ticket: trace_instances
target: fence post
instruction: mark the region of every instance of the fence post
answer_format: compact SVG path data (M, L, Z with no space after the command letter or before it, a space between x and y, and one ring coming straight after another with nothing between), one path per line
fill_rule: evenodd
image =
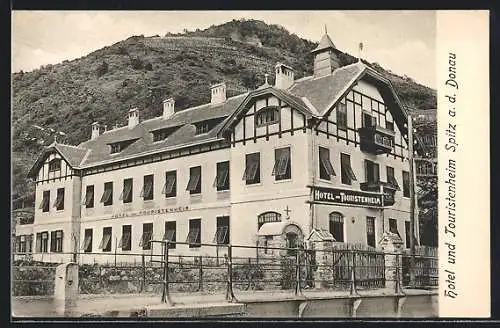
M141 255L141 259L142 267L141 265L142 273L142 279L140 292L142 293L144 291L145 287L146 272L145 263L145 255L143 254Z
M356 277L355 273L356 267L356 262L355 260L356 254L354 250L351 250L352 256L351 276L350 283L350 294L351 296L358 295L358 293L356 289Z
M402 254L396 254L395 257L395 267L396 265L395 272L395 294L404 294L404 293L401 286L401 281L402 277L401 272L400 263L399 259L401 255L402 258Z
M174 305L170 297L169 290L169 263L168 265L169 259L169 241L167 240L163 245L163 251L164 255L163 262L164 267L163 278L163 284L162 303L167 303L170 307Z
M295 295L297 296L302 294L300 283L301 278L300 261L300 249L297 244L296 251L296 278Z
M235 298L233 290L232 273L232 247L229 243L227 253L227 283L226 296L226 300L229 302L234 302Z
M198 291L202 291L203 289L203 257L201 256L199 256L199 282Z

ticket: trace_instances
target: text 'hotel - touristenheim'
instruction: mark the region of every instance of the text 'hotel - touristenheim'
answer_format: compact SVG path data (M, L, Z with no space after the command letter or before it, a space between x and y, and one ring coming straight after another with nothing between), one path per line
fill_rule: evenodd
M45 148L30 171L30 177L36 181L35 219L33 224L19 226L16 231L21 251L33 252L35 259L51 252L52 258L71 259L71 252L94 254L87 261L106 261L105 253L150 253L150 240L170 240L188 243L170 246L172 254L215 255L216 248L198 244L207 243L267 246L279 240L290 246L307 239L313 230L330 232L336 241L377 247L382 234L387 231L399 234L405 246L409 248L410 214L410 180L407 140L407 115L390 82L361 61L341 66L338 51L326 33L314 51L314 75L295 80L292 67L278 63L275 68L275 85L264 84L257 89L226 99L226 86L224 82L211 86L211 103L178 111L172 98L164 100L162 116L142 121L137 107L128 112L128 126L103 131L97 122L88 127L90 139L77 146L55 143ZM240 249L248 256L256 249ZM418 223L414 233L418 237Z

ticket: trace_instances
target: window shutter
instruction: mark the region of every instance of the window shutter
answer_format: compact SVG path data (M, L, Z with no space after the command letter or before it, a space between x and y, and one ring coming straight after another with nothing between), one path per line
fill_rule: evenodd
M192 175L190 175L190 177L186 190L191 191L197 190L195 189L197 188L200 178L200 174L199 170L194 170Z

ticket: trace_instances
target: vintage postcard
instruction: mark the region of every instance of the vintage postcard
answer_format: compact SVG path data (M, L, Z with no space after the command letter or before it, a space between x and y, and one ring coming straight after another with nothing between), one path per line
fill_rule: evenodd
M180 318L236 320L240 318L321 318L326 319L475 317L490 317L489 142L489 11L45 11L12 10L12 141L11 320L110 318L135 321L139 317L168 321Z

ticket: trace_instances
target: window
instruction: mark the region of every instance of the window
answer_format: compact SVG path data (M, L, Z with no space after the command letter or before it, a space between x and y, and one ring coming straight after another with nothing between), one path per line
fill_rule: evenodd
M279 122L279 111L277 107L267 107L258 111L256 115L256 126L259 127L267 125L274 124Z
M63 188L58 188L57 191L57 195L56 199L54 203L54 207L56 207L56 210L64 210L64 193L65 189Z
M247 185L260 183L260 153L256 153L246 154L246 164L244 173L243 178L244 181L245 179Z
M190 220L189 221L189 232L186 240L189 244L189 248L196 248L201 247L201 219L192 219Z
M166 198L169 197L175 197L176 195L176 171L167 171L166 174L166 182L164 187L162 193L164 193Z
M400 236L397 225L397 220L395 219L391 219L390 217L389 222L389 230L390 232L398 235L399 236Z
M153 237L153 223L144 223L143 226L143 232L141 240L139 246L143 248L143 250L150 250L151 248L151 241Z
M369 128L370 127L374 127L378 124L377 123L376 117L373 116L369 113L365 113L364 111L362 118L363 116L363 123L362 121L363 127Z
M111 154L118 153L121 151L121 144L119 143L114 143L110 145L110 152Z
M337 242L344 242L344 218L342 214L337 212L331 212L329 216L329 230Z
M103 230L103 236L101 240L101 242L99 246L99 249L102 249L103 252L109 252L111 251L111 247L112 241L111 242L112 234L112 227L104 227Z
M365 176L366 182L371 183L377 183L380 181L379 172L379 164L373 162L369 160L365 160Z
M165 231L164 235L163 240L167 240L171 242L173 242L168 244L168 248L171 249L175 249L176 247L176 222L174 221L168 221L166 222L165 223Z
M27 235L26 238L27 251L28 253L32 253L33 251L33 234L29 234L31 235Z
M92 185L88 185L90 186L86 186L86 190L85 203L86 208L93 208L94 206L94 186Z
M402 171L403 183L403 196L406 197L410 197L410 179L409 172L405 171Z
M367 241L367 245L371 246L372 247L376 247L375 232L375 217L366 217L366 227Z
M350 155L342 153L341 154L341 182L344 184L352 185L352 181L356 181L357 180L355 175L352 169L350 159Z
M281 220L281 214L276 212L267 212L260 214L258 217L258 230L260 229L263 224L267 223L276 222L280 222Z
M39 208L42 209L43 212L48 212L49 210L50 195L50 191L48 190L44 191L43 192L43 198Z
M141 192L140 196L143 197L143 200L152 200L154 197L154 175L148 175L144 176L143 188Z
M123 225L122 228L122 235L118 245L118 247L122 249L122 251L130 251L131 249L131 238L132 226L130 225Z
M20 235L22 236L17 236L16 241L17 245L16 250L17 248L17 252L21 253L25 253L26 251L26 236L24 235Z
M298 247L298 237L296 233L292 232L288 232L287 234L286 232L286 248L288 248L287 253L287 255L291 256L296 255L296 250L294 249Z
M386 168L387 178L387 182L397 190L400 190L399 184L395 178L395 172L393 167L387 166Z
M274 167L272 173L275 177L275 180L280 180L291 179L291 171L290 150L290 146L285 148L275 149L275 162Z
M158 130L154 131L152 131L153 137L153 142L156 142L161 141L167 138L179 128L179 127L175 126L177 127L172 127Z
M222 217L217 217L216 228L216 234L215 234L213 242L218 244L222 244L226 245L229 244L229 216L220 216Z
M108 206L113 204L113 182L106 182L104 185L104 191L102 196L101 201L104 205L104 206Z
M330 152L328 148L320 147L319 148L319 165L320 179L326 180L330 180L331 175L332 176L336 176L336 174L330 161Z
M123 186L122 196L119 198L123 200L123 203L128 203L132 202L133 194L133 190L132 192L133 186L133 179L131 178L127 179L124 179Z
M63 244L62 246L63 240L63 232L62 230L58 230L56 231L52 231L51 234L50 247L50 251L53 252L59 253L62 252Z
M54 171L60 170L61 166L61 160L56 158L54 159L52 159L49 163L49 172L53 172Z
M342 103L339 103L337 107L336 118L337 126L338 128L343 130L347 129L347 105Z
M386 121L386 129L394 131L394 122L392 122Z
M410 221L405 221L405 236L406 248L410 248L410 246L411 240L410 242L411 235L411 231Z
M216 186L217 191L228 190L229 190L230 185L229 178L229 161L224 161L226 162L221 162L217 163L216 168L216 178L214 182Z
M207 122L200 122L195 124L196 130L195 134L197 135L199 134L208 133L210 129L209 123Z
M87 253L92 252L92 246L93 234L93 230L91 229L85 229L84 233L84 237L83 248L82 246L83 251Z
M190 194L200 194L201 192L201 166L196 166L198 167L191 167L190 170L190 177L186 190L190 190Z
M36 243L35 248L36 246L36 252L40 252L45 253L48 251L48 232L41 232L36 234Z

